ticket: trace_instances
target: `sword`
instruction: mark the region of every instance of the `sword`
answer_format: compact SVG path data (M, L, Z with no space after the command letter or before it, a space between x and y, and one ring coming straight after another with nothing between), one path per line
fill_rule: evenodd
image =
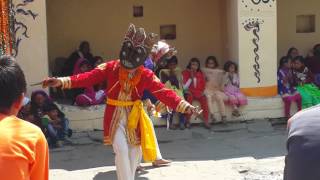
M44 83L42 81L40 82L30 84L30 86L35 86L42 85Z

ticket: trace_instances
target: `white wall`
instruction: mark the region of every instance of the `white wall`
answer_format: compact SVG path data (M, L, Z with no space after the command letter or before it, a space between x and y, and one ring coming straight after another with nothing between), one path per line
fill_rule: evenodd
M25 74L28 84L38 82L42 80L48 76L48 64L47 41L47 34L46 11L46 0L37 0L28 4L25 8L31 10L38 15L34 21L31 16L23 16L19 14L17 16L17 20L23 22L28 28L28 34L31 38L22 38L19 49L19 53L16 58L19 64L22 68ZM28 86L28 95L35 89L42 88L38 86L36 87L32 87ZM22 2L19 0L14 0L15 5ZM18 32L19 36L22 34Z

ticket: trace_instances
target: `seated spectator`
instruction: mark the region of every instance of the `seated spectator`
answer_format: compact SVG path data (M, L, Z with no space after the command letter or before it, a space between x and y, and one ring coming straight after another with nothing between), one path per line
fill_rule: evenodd
M314 80L313 74L311 72L305 65L305 62L303 57L301 56L297 56L297 57L293 59L293 81L295 86L300 94L302 98L302 109L303 109L316 105L320 103L320 92L318 88L318 87L313 84Z
M238 109L240 106L247 105L247 99L243 93L242 94L239 87L240 83L240 82L238 74L238 69L236 63L232 62L233 61L229 61L225 63L224 68L224 69L226 73L226 81L225 85L224 90L225 93L228 98L227 103L231 105L233 109L232 115L238 117L240 116L239 110Z
M208 106L207 99L204 93L205 87L206 82L204 73L201 71L200 66L200 62L198 58L192 58L189 63L187 67L187 69L182 72L183 78L183 87L185 91L186 100L187 100L191 105L194 100L198 100L200 103L203 110L204 122L205 128L210 129L211 127L208 121L209 120L208 111ZM191 118L188 114L187 118L186 127L190 129L190 118Z
M313 56L307 58L306 61L306 65L315 76L315 80L314 81L315 83L319 88L320 84L320 44L318 44L314 46L313 51Z
M18 116L19 118L34 124L37 124L35 117L31 112L31 102L28 103L21 107L21 109L19 111Z
M206 87L204 93L206 96L211 116L213 122L215 122L214 111L215 113L214 107L214 103L216 103L221 117L221 122L225 124L226 122L226 115L225 102L228 98L224 92L225 78L225 73L222 69L218 69L219 65L215 56L209 56L206 60L206 68L203 68L203 71L206 77Z
M41 119L43 117L44 113L43 114L43 109L45 105L52 102L51 98L49 97L45 91L41 90L36 90L38 91L33 91L31 95L30 109L30 113L34 116L34 121L33 123L42 129L44 133L46 133L46 129L44 128L42 124Z
M294 47L293 47L289 48L289 49L287 53L287 56L291 58L292 59L293 59L298 56L300 56L299 53L298 49Z
M72 75L73 70L77 61L81 58L83 58L89 61L92 67L94 65L95 61L92 54L91 54L90 50L90 46L89 42L85 41L82 41L80 45L78 50L77 50L71 54L65 63L63 70L65 76L69 76Z
M299 111L302 109L301 98L300 94L297 90L293 85L293 80L294 82L291 66L291 60L289 57L285 56L280 59L280 60L278 72L278 89L279 93L281 96L284 103L284 113L286 118L290 118L291 117L290 112L290 107L292 102L296 102Z
M182 76L180 68L177 67L178 61L177 57L176 56L172 56L168 61L168 69L162 69L160 72L160 77L161 81L165 84L167 88L174 90L181 98L185 98L183 96ZM184 114L180 113L178 113L179 117L179 126L181 130L185 129L185 125L184 127L185 122L185 118ZM168 114L171 117L168 117L169 119L170 128L172 129L176 129L176 128L172 121L173 121L174 114L176 113L174 110L173 112Z
M75 105L82 106L87 106L100 104L104 103L105 97L105 92L106 91L102 90L95 91L95 90L93 86L92 87L88 87L84 89L82 93L81 94L82 89L76 89L74 92L75 96ZM83 59L79 59L79 60L76 65L74 71L74 75L90 71L92 69L90 63L87 61Z
M44 107L44 111L45 115L42 119L43 124L47 126L48 132L48 137L49 145L52 147L60 147L65 139L66 136L71 137L72 133L72 131L69 127L69 122L67 118L65 118L65 116L54 103L49 103Z

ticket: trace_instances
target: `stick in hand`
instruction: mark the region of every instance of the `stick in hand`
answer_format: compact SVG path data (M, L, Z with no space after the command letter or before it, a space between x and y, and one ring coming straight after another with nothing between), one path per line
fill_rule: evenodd
M51 87L60 87L62 84L60 80L56 78L52 77L50 77L46 78L42 83L42 87L44 88Z
M186 112L186 113L191 115L193 114L197 116L198 116L204 111L197 106L195 108L194 106L190 106L190 108L189 106Z

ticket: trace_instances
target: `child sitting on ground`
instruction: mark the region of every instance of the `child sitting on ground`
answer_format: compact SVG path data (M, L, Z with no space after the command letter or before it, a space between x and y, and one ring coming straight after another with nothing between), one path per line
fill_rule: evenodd
M48 126L47 127L49 136L49 145L53 146L58 147L62 146L64 141L66 140L65 136L71 137L72 133L72 131L69 127L69 122L67 118L65 118L65 116L54 103L51 103L44 107L44 113L46 114L42 119L43 124Z

